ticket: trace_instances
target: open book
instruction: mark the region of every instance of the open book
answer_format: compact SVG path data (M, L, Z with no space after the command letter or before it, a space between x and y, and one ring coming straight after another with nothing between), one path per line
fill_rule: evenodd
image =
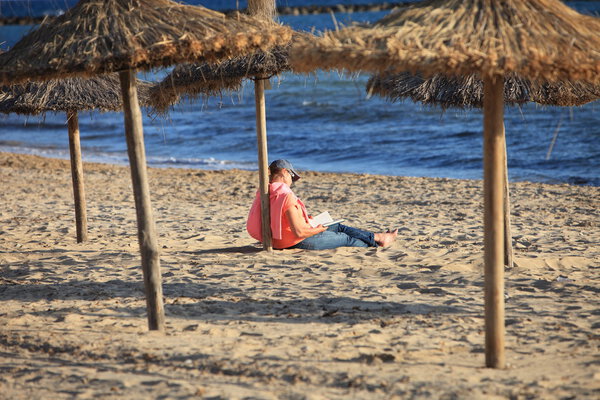
M334 219L330 216L329 212L325 211L314 217L310 220L309 221L310 224L313 228L319 225L328 226L335 224L340 223L344 221L343 219L333 220Z

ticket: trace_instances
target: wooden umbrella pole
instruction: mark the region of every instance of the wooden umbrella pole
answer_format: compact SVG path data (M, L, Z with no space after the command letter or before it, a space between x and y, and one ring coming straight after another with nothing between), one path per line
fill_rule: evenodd
M248 0L248 14L260 19L269 20L273 20L276 16L277 11L276 4L275 0Z
M87 227L86 202L84 184L82 159L80 143L80 136L77 111L69 111L67 114L67 120L69 141L70 159L73 188L75 210L76 222L76 235L78 243L84 242L88 240Z
M259 180L259 187L261 202L261 227L263 247L266 251L273 252L270 210L269 180L268 173L268 152L266 126L266 109L264 92L265 88L265 80L255 76L255 105L256 127L258 154ZM248 0L248 13L253 16L259 19L270 21L274 19L276 14L276 9L275 0Z
M264 91L264 80L257 78L255 82L256 125L257 142L258 152L259 180L259 186L261 202L262 230L263 248L269 252L273 250L272 243L272 237L270 215L269 180L268 173L268 153L266 127L266 109Z
M512 237L510 217L510 197L508 173L506 138L505 133L503 142L504 152L504 193L503 197L504 201L504 235L505 233L504 242L504 264L509 268L513 268L513 258ZM504 125L503 126L503 132L505 132Z
M140 247L147 305L149 330L165 331L165 322L161 281L159 251L157 236L150 198L143 133L142 118L137 96L135 72L131 70L119 72L122 91L126 138L133 186L136 209L138 230L138 238Z
M503 103L504 82L502 78L494 79L488 77L484 79L484 224L485 316L485 344L486 366L494 368L505 368L504 341L505 332L504 319L504 265L503 261L504 245L504 174L504 152Z

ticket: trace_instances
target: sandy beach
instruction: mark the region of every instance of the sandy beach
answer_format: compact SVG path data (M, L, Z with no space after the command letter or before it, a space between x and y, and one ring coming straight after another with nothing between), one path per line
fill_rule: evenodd
M245 232L245 221L258 181L256 172L238 170L216 171L173 169L150 169L152 200L162 249L161 258L167 333L148 332L130 173L126 166L84 164L89 233L89 242L76 243L69 161L0 152L0 346L0 399L349 399L421 398L426 399L596 399L600 397L600 188L520 182L511 184L512 220L516 266L506 270L506 370L484 369L482 181L305 172L295 191L313 214L327 210L350 225L376 231L399 227L399 239L389 248L366 249L348 248L323 251L284 250L267 253Z

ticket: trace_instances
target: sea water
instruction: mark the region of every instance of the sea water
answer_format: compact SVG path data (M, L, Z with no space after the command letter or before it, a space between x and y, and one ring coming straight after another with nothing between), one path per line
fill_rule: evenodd
M266 92L269 159L288 158L301 170L366 173L390 175L482 179L482 114L480 110L441 110L407 101L392 103L377 97L368 98L364 87L369 74L349 75L320 72L306 76L285 73L271 80L272 88ZM257 168L257 154L253 84L249 81L240 92L196 101L185 100L173 108L166 118L156 116L144 109L144 130L148 161L151 166L214 169L240 168L253 170ZM600 186L600 100L581 107L543 107L533 104L505 108L505 119L509 172L510 179ZM68 159L68 141L65 115L48 113L44 116L0 116L0 151L27 153ZM126 164L127 160L122 113L91 113L80 114L81 141L84 160ZM280 20L298 30L333 29L334 22L330 14L300 16L282 15ZM0 30L0 49L10 48L31 26L2 26ZM335 13L336 22L346 24L356 21L374 21L384 16L386 12ZM294 6L308 4L363 4L367 1L311 1L289 0L277 4ZM581 12L592 14L600 12L600 1L566 3ZM188 1L228 9L245 6L245 2L227 1ZM157 70L140 76L146 79L159 81L169 70ZM67 0L51 0L56 7L47 13L57 12L74 2ZM31 14L37 15L34 11L40 2L30 1ZM7 2L2 2L0 11L7 15Z

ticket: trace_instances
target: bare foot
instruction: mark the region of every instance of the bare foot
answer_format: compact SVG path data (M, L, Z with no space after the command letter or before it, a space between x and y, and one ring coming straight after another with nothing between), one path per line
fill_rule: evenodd
M384 233L376 233L374 238L378 245L382 247L384 247L388 246L393 242L396 240L398 233L398 229L393 230L395 231L388 231Z

